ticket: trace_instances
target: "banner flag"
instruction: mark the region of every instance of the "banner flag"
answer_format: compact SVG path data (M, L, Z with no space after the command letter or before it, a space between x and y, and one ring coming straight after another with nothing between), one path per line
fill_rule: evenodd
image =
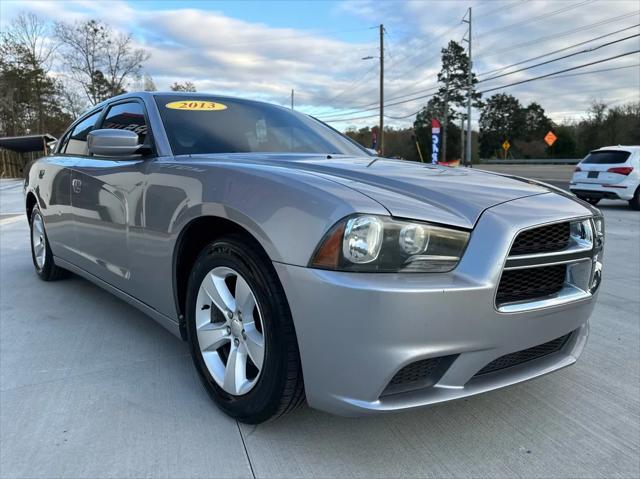
M437 164L438 162L440 146L440 131L441 127L440 122L436 119L431 119L432 141L432 155L431 160L433 164Z

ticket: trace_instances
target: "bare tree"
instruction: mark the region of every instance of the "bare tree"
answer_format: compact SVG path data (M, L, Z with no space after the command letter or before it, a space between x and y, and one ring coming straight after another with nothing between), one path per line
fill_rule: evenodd
M13 20L8 29L4 32L4 36L15 44L20 45L23 50L24 57L29 61L31 67L35 69L41 69L45 74L49 72L54 53L57 46L50 38L50 27L45 21L36 15L30 12L20 12Z
M184 92L196 92L196 88L194 84L189 81L187 81L183 83L175 82L170 86L171 91Z
M152 91L157 91L157 89L152 77L148 74L143 75L143 91L154 92Z
M54 105L58 87L56 81L49 74L56 45L50 38L49 25L35 14L23 12L18 14L1 34L0 43L1 89L3 93L0 98L3 119L4 123L11 122L15 131L30 129L44 131L46 123L49 123L51 109Z
M87 97L92 104L96 104L106 99L124 92L128 82L138 76L144 62L149 58L149 54L143 49L134 48L131 37L120 33L114 33L109 26L98 20L89 20L72 25L62 22L57 23L55 28L56 36L60 41L63 52L63 61L72 79L81 86Z

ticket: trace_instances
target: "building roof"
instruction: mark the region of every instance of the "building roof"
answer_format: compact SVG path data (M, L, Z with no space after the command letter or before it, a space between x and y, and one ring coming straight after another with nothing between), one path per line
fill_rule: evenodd
M17 152L37 152L45 150L45 145L49 143L57 140L55 137L49 134L40 134L38 135L32 135L9 137L0 137L0 147Z

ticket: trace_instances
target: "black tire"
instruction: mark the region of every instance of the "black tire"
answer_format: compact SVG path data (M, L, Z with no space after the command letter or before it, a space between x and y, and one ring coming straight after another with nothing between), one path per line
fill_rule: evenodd
M629 199L629 205L631 209L636 210L640 210L640 185L636 190L634 196L630 201Z
M242 236L233 234L217 239L204 248L197 259L188 281L186 312L187 335L193 360L205 389L220 409L232 417L244 423L256 424L279 417L292 411L304 401L304 387L298 347L294 326L286 297L273 266L268 258L256 244ZM218 385L209 372L198 343L195 318L198 292L205 275L217 267L229 267L241 274L252 290L263 316L263 329L265 348L263 367L256 383L250 391L238 397L228 393Z
M42 222L42 233L45 240L44 243L45 248L44 263L41 267L36 260L36 255L34 249L34 242L32 239L33 235L34 221L35 217L43 218L38 206L35 206L32 211L29 219L30 229L30 242L32 259L36 273L41 280L46 281L54 281L66 278L70 276L70 272L60 267L55 264L54 257L50 248L43 221Z
M600 202L600 198L586 197L582 196L578 196L578 198L594 206L595 206Z

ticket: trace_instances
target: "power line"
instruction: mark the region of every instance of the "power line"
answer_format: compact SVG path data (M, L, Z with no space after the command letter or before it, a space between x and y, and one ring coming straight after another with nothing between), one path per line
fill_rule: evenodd
M621 32L640 27L640 24L635 24L635 25L628 27L584 41L556 50L524 60L509 65L485 72L478 74L478 76L482 76L506 70L506 69L536 60L553 54L558 53L604 38L608 37Z
M572 77L590 74L597 73L613 71L637 67L640 67L640 63L631 65L604 69L595 70L584 72L570 74L554 76L553 79L562 78Z
M331 102L345 94L349 90L354 88L356 84L360 83L365 80L370 73L379 66L374 62L372 66L365 71L364 74L357 78L351 82L342 90L325 101L325 103Z
M555 79L573 76L583 75L618 70L640 66L640 64L596 70L565 75L559 75L562 73L609 61L636 53L640 53L640 50L633 51L592 62L576 66L566 69L513 83L481 91L480 93L485 93L512 86L537 80L548 79ZM370 118L378 116L376 113L372 115L360 116L345 118L328 118L321 120L327 122L339 122L357 120ZM385 105L387 107L405 103L434 96L435 95L431 94L403 101ZM422 108L416 112L400 117L387 116L387 118L396 119L404 119L412 116L422 111Z
M640 34L635 34L627 37L602 44L594 47L569 54L549 60L532 65L509 72L497 75L487 78L479 80L478 83L480 83L492 80L517 73L548 64L578 55L595 51L604 47L634 38L639 37Z
M631 27L624 28L606 35L582 42L568 47L531 58L503 68L504 69L550 55L560 51L564 50L608 36L640 26L640 23ZM377 102L370 103L353 107L349 111L342 113L337 113L329 116L333 119L338 117L356 114L374 110L378 104ZM628 17L629 14L619 16L610 18L595 24L588 25L562 33L561 36L566 36L571 32L577 30L581 30L605 23L610 23L615 20ZM389 100L394 100L404 98L408 96L431 92L438 89L438 86L427 88L389 98ZM434 95L416 97L418 99L427 98ZM406 101L414 101L415 99L411 98ZM522 70L518 70L510 73L515 73ZM458 23L454 28L460 27ZM489 79L479 80L482 81L488 81ZM452 31L451 27L448 31ZM532 66L528 68L534 68Z
M557 15L561 13L590 4L595 2L597 0L583 0L583 1L564 7L554 11L550 12L528 19L521 21L516 22L505 26L495 28L481 33L482 36L486 36L494 34L497 32L508 30L512 28L526 24L531 23Z
M514 45L502 49L492 50L490 46L484 49L487 50L491 49L490 53L483 55L477 56L476 59L489 57L504 53L524 47L545 42L548 40L565 37L581 31L589 30L607 24L633 16L638 16L638 12L632 12L613 17L580 27L555 34L550 35L537 38L533 40Z
M493 91L529 82L553 76L557 74L563 73L571 71L593 65L602 63L637 53L640 53L640 49L639 49L603 59L565 69L547 74L523 80L509 84L496 87L478 92L482 94Z
M518 0L514 2L505 6L499 7L491 10L480 15L476 16L476 20L492 15L498 12L503 13L517 6L521 6L521 5L530 0Z

